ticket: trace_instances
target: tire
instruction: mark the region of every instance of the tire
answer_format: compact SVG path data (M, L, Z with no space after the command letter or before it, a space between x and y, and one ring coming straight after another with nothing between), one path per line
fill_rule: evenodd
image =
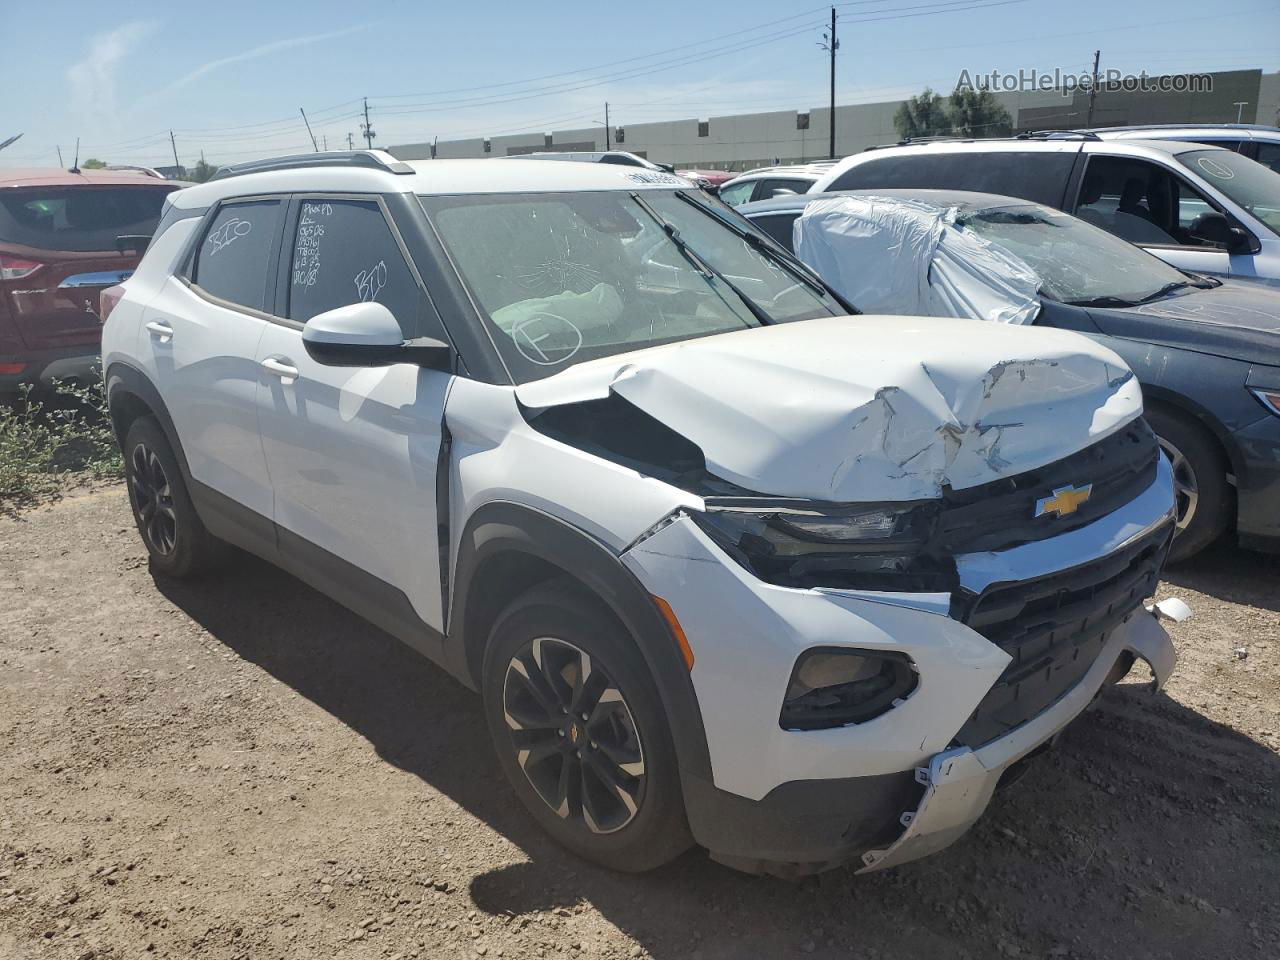
M644 660L625 629L599 601L572 581L558 580L536 586L518 598L497 619L486 646L481 683L486 719L502 768L520 800L543 829L575 854L616 871L643 872L670 861L692 845L683 805L675 753L662 704Z
M1175 496L1178 510L1177 529L1169 557L1171 563L1188 559L1218 538L1229 526L1233 508L1233 495L1227 479L1227 464L1217 443L1207 430L1186 415L1172 412L1162 406L1147 409L1146 417L1174 468Z
M187 578L212 569L225 560L229 552L229 546L208 532L195 510L172 448L159 424L153 417L143 416L133 421L127 432L123 448L124 470L131 506L140 535L149 553L153 571L175 578Z

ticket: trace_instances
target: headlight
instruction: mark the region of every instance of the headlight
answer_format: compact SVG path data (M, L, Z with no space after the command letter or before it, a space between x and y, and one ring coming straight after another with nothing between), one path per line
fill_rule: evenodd
M946 591L953 588L955 579L954 563L933 558L928 551L940 510L940 503L831 505L800 501L732 500L706 500L706 511L691 516L728 554L764 581L786 586L825 586L840 588L903 591Z
M1254 389L1252 392L1267 409L1275 415L1280 416L1280 391L1272 390Z
M805 652L797 661L789 683L779 721L784 729L803 730L824 729L865 722L883 714L909 695L916 688L918 681L915 665L905 654L888 651L857 650L844 648L815 648Z

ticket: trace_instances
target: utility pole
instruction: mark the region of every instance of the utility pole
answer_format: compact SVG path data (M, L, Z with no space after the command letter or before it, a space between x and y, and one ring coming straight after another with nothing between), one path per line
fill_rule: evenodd
M347 138L348 150L354 150L353 137L352 133L348 132L346 136Z
M300 112L310 138L312 140L314 153L320 151L315 138L305 114L305 110L300 107Z
M375 135L370 125L367 97L363 99L363 109L364 115L363 132L368 148L372 150L372 141Z
M59 168L64 168L64 163L60 148L60 145L56 147L57 151L59 164Z
M609 105L607 101L605 103L605 123L606 151L611 150L611 133L609 113Z
M173 131L170 129L171 148L172 146L175 169L175 176L181 176L182 170L178 157L176 149L176 140L175 142Z
M322 135L322 144L325 152L327 152L327 135Z
M1097 92L1100 55L1100 50L1095 50L1093 62L1092 77L1087 114L1086 128L1092 128L1093 124L1094 109Z
M829 147L829 159L836 159L835 142L836 124L835 101L836 53L839 48L839 42L836 35L836 24L837 18L836 9L833 4L831 11L830 33L823 33L823 42L819 43L820 48L828 51L830 56L830 88Z

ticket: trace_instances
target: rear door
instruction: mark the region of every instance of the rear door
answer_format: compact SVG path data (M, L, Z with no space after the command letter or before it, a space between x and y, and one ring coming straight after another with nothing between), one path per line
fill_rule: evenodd
M132 249L121 252L116 238L125 235L151 235L157 225L165 196L175 188L141 179L139 186L82 184L0 189L0 294L15 333L25 348L32 351L85 345L96 353L100 336L99 293L131 275L141 256Z
M260 373L255 354L264 329L271 324L270 307L286 202L279 196L225 200L211 210L199 227L186 265L168 279L145 308L137 353L165 401L180 438L193 479L233 502L269 519L273 502L258 427L256 399Z
M357 586L337 558L378 580L379 595L388 596L386 586L405 596L419 618L438 631L443 626L436 497L445 397L453 375L408 364L363 368L324 366L308 356L300 337L304 322L319 313L358 302L375 301L389 307L406 337L446 337L386 209L377 197L300 196L293 201L282 264L277 310L285 319L269 324L258 347L258 404L262 443L274 493L273 510L282 558L308 570L311 581L340 597Z

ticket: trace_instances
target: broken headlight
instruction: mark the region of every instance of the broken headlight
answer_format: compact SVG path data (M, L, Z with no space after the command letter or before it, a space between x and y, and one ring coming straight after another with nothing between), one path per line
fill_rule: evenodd
M794 667L780 715L780 724L784 729L799 730L825 729L868 721L886 712L913 692L918 682L915 665L905 654L889 651L876 651L841 648L813 648L801 655Z
M954 563L934 558L928 551L940 511L939 502L837 505L804 502L708 498L705 511L691 516L728 554L764 581L786 586L925 592L950 591L955 583Z

